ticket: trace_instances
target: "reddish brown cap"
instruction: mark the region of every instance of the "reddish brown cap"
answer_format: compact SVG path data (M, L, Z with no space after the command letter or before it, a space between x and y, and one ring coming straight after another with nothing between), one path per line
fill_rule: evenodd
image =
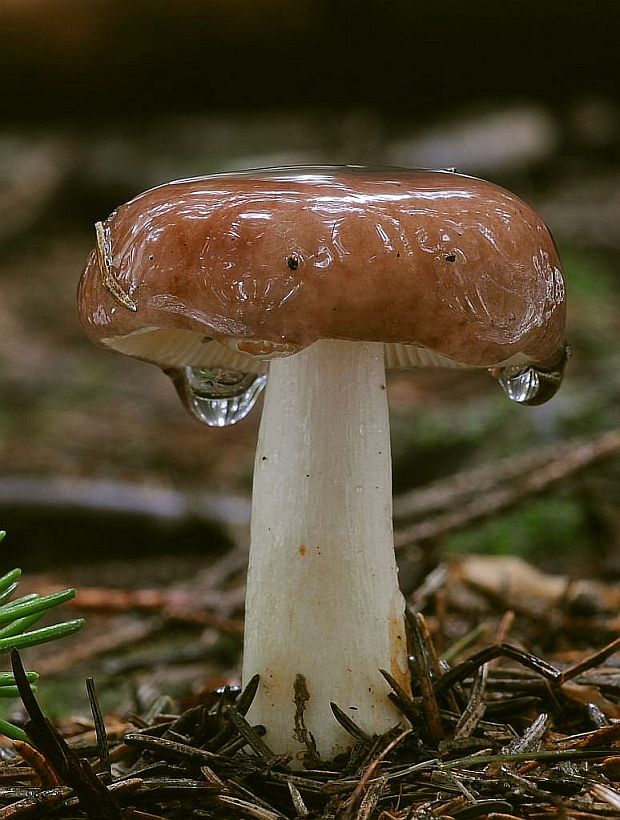
M558 255L549 230L533 209L508 191L487 182L451 172L343 167L313 167L249 171L173 182L147 191L119 208L97 227L97 247L91 254L79 288L79 315L89 337L99 344L169 367L217 365L264 373L267 359L296 352L322 338L386 342L386 362L392 366L432 364L478 367L531 364L552 369L564 358L565 288Z

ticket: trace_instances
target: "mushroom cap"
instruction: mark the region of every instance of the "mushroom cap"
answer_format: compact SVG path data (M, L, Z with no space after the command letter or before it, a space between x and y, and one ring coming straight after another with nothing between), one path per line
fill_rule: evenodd
M217 175L172 182L147 191L115 210L97 229L97 246L91 254L79 288L79 316L92 341L155 363L164 368L223 366L256 373L267 372L269 358L295 353L322 338L385 342L387 366L430 365L481 367L530 364L551 368L564 358L565 287L557 251L548 228L532 208L507 190L482 180L451 172L346 166L268 169Z

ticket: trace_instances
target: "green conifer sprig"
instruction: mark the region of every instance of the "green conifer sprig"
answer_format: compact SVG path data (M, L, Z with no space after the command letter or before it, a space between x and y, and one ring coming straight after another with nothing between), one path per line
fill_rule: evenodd
M0 576L0 652L8 652L14 648L20 649L60 639L76 632L84 626L84 619L76 619L32 630L30 628L53 608L75 597L76 590L68 589L42 596L32 593L10 601L18 587L22 569L16 568ZM0 698L15 697L18 693L13 674L8 672L0 673ZM24 732L18 727L0 718L0 733L13 739L24 740L28 739ZM34 682L40 676L35 672L27 672L29 682ZM0 530L0 542L5 538L6 532Z

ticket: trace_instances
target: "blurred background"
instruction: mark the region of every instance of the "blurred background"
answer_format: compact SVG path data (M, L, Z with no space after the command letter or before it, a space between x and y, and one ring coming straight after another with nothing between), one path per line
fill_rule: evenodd
M406 373L390 378L395 488L404 526L416 517L428 525L429 506L415 513L415 491L462 471L487 469L493 491L506 485L506 465L516 465L517 480L506 502L476 513L481 495L461 499L454 490L439 512L459 512L461 520L404 537L400 574L411 591L444 555L465 551L520 555L554 572L617 579L620 574L620 465L616 432L620 394L620 229L620 86L617 81L620 5L606 0L494 0L388 0L4 0L0 1L0 527L9 531L0 555L3 570L17 564L41 578L90 587L163 590L182 585L246 544L253 455L260 413L227 430L202 428L184 412L169 381L153 367L92 347L82 336L75 310L75 287L94 238L92 224L136 193L170 179L259 166L313 163L392 164L455 169L503 183L538 208L554 232L566 270L570 298L569 337L573 350L563 388L553 402L535 409L511 405L487 374ZM521 487L533 473L537 453L552 475L541 487ZM235 671L239 636L231 630L222 668ZM572 443L584 441L591 448L575 466ZM241 607L237 599L219 614L232 616Z

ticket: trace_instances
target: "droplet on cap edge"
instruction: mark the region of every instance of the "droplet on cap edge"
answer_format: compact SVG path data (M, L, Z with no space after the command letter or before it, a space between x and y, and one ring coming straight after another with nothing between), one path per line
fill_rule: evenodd
M183 367L164 370L171 379L184 405L197 420L212 427L225 427L234 425L246 417L252 409L266 384L268 378L264 375L248 374L224 368Z
M515 366L496 368L491 369L491 373L498 381L510 401L531 406L541 405L551 399L558 391L562 383L565 365L571 354L571 348L566 344L561 360L555 368L541 368L531 365L523 367Z

